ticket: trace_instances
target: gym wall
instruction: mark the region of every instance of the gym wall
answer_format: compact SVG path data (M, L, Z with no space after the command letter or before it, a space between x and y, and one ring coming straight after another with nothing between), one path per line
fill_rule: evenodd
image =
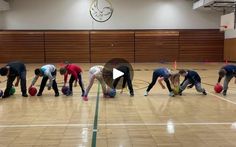
M56 62L61 62L65 60L72 62L105 62L112 58L121 57L131 62L163 62L184 61L197 61L201 62L208 61L223 61L224 34L215 29L209 29L199 30L193 29L195 30L124 30L122 31L118 30L106 31L108 30L86 31L0 31L0 48L2 56L0 62L8 62L12 60L21 60L25 62L45 62L49 63Z
M10 0L11 10L0 12L0 26L3 31L0 32L0 49L3 55L0 62L7 62L13 60L22 60L26 62L62 62L62 60L69 60L72 62L104 62L113 57L123 57L132 62L161 62L178 60L179 61L223 61L224 34L219 32L220 14L208 11L196 11L192 10L192 1L186 0L109 0L113 3L114 13L110 20L104 23L100 23L93 20L90 16L88 11L92 0Z
M224 60L232 61L236 62L236 47L235 49L236 45L236 31L234 30L229 30L225 32L224 50Z
M110 29L114 30L125 29L219 29L220 17L221 14L214 11L194 11L192 8L192 0L111 0L114 10L113 15L110 20L104 23L93 21L89 14L89 8L92 0L10 0L10 10L0 12L3 13L2 19L4 20L4 24L3 29L24 30L73 30Z

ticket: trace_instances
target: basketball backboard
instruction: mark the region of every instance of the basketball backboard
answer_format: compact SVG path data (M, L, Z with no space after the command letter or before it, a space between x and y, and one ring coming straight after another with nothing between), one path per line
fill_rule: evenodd
M235 16L234 12L232 13L231 13L224 15L221 16L220 30L222 31L231 30L235 29Z

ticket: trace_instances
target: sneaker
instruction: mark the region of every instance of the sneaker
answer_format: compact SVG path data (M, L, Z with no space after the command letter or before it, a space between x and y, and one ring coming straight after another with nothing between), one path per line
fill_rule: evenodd
M183 92L180 88L178 93L181 97L182 96L182 92Z
M59 93L55 93L55 97L58 97L59 95Z
M175 95L173 91L172 90L169 94L170 97L174 97Z
M103 94L103 97L105 98L109 98L111 97L107 94Z
M24 97L28 97L28 94L25 93L21 95Z
M228 95L227 94L227 90L224 90L223 93L224 96Z
M69 91L68 91L66 95L67 96L72 96L73 94L73 92Z
M130 92L130 96L133 97L134 95L134 93L132 92Z
M146 91L145 90L144 96L148 96L148 92Z
M207 95L206 91L204 91L203 94L206 95Z
M37 96L42 96L42 93L38 93Z
M86 101L88 101L88 97L87 96L83 96L83 100Z
M10 95L3 95L2 98L6 98L10 97Z

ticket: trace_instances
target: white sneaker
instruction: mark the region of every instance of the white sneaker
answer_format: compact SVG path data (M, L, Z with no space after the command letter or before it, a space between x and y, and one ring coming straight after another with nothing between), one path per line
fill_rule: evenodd
M145 90L144 96L148 96L148 92L146 91Z
M174 97L176 95L172 92L170 92L169 95L170 97Z

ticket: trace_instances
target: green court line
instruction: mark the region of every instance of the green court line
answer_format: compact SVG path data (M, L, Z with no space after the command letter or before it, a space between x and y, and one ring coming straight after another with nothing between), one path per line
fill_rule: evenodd
M100 88L100 82L98 85L97 97L96 104L95 114L94 118L93 133L92 138L92 142L91 146L94 147L96 147L97 133L98 118L98 114L99 102Z

